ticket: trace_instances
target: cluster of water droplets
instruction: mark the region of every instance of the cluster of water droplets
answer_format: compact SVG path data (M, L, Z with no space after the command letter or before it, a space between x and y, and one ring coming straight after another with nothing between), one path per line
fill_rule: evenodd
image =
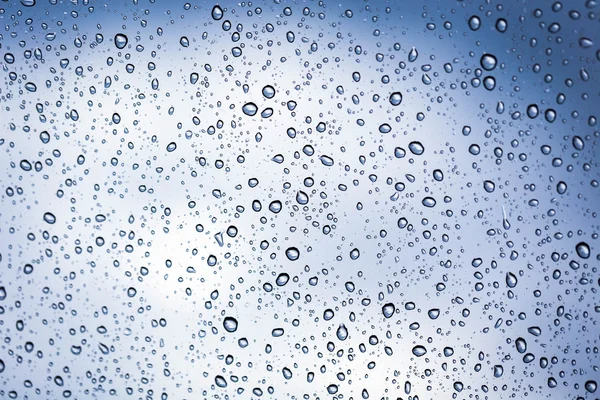
M2 80L0 87L0 165L3 169L0 227L0 396L11 398L294 398L486 398L541 397L591 399L597 396L599 340L598 145L597 109L600 56L596 38L598 11L596 1L518 4L483 1L426 4L381 1L289 4L282 1L176 5L154 1L126 4L21 0L0 3L0 18L7 23L0 41Z

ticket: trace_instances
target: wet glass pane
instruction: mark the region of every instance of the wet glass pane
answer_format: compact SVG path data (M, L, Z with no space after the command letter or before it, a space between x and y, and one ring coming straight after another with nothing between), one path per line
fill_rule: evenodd
M0 397L12 399L423 399L595 399L600 378L599 128L600 8L595 0L549 1L249 1L195 2L175 1L3 0L0 6Z

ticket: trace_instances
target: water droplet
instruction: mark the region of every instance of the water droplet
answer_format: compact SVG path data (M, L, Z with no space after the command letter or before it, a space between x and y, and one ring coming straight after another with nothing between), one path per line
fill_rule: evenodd
M520 337L516 339L515 344L517 351L522 354L526 352L527 348L527 344L526 340Z
M217 21L222 19L224 14L223 10L219 5L215 5L212 9L211 14L212 18Z
M513 288L517 286L518 280L516 276L512 273L507 271L505 279L506 283L509 288Z
M469 28L473 31L477 31L481 26L481 21L479 17L475 15L474 15L469 18L468 23Z
M591 251L590 247L589 246L586 242L579 242L576 246L576 252L579 257L583 259L587 259L590 257Z
M128 38L125 34L121 33L119 33L115 35L114 40L115 45L118 49L122 49L125 48L128 43Z
M334 162L332 158L328 156L324 155L323 155L319 157L319 158L323 165L328 166L333 166L334 164Z
M417 345L412 348L412 352L415 356L420 357L421 357L427 353L427 349L423 346L421 345Z
M496 68L497 63L497 59L494 55L490 54L484 54L481 58L480 63L483 69L488 70L486 71L491 71Z
M399 92L394 92L390 94L389 101L391 105L396 106L400 105L402 103L403 97L401 93Z
M531 104L527 107L527 111L526 112L528 117L532 119L536 118L539 114L539 109L536 104Z
M382 311L385 318L391 318L393 315L395 311L395 305L392 303L387 303L382 307Z
M502 33L506 32L508 28L508 23L506 19L502 18L498 18L495 25L497 30Z
M345 341L348 337L348 331L345 325L343 323L339 325L336 331L336 335L339 340L341 341Z
M276 92L274 87L270 85L265 85L262 90L262 93L264 97L270 99L274 97Z
M249 102L245 104L244 104L242 108L243 113L249 116L253 116L257 113L258 109L258 107L253 102Z
M25 85L25 89L30 92L35 92L37 91L37 87L34 83L30 82L27 82Z
M54 214L49 212L46 212L43 217L44 221L49 224L53 224L56 222L56 218Z
M424 199L423 197L422 204L426 207L431 208L435 206L436 204L436 200L432 197L425 197Z
M172 152L176 150L177 148L177 144L174 142L172 142L168 144L166 148L167 152Z
M484 181L483 186L486 192L491 193L495 191L495 183L489 180L485 180L487 181Z
M413 62L417 59L419 54L418 53L417 49L414 47L413 46L409 53L408 58L409 62Z
M418 141L414 141L409 143L409 150L415 155L421 155L423 154L425 150L423 145Z
M287 258L291 261L296 261L300 257L300 253L298 249L295 247L289 247L285 252Z
M226 331L230 333L236 332L238 328L238 320L232 317L226 317L223 322L223 326Z
M594 45L592 40L588 38L584 37L582 37L579 39L579 43L580 47L584 49L592 47Z
M227 382L223 376L219 375L218 375L216 376L215 377L215 383L218 387L223 388L227 387Z

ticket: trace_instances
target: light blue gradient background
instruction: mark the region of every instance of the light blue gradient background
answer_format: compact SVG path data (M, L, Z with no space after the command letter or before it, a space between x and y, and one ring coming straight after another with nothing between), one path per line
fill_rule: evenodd
M19 398L59 398L69 389L73 398L120 398L188 399L205 398L256 398L251 389L261 387L264 398L332 398L326 386L339 384L338 398L360 398L364 388L372 398L410 398L404 391L406 380L412 382L411 396L426 399L452 398L454 381L466 385L456 398L596 398L582 387L587 380L598 379L598 225L599 191L589 183L598 177L598 127L587 124L598 105L597 16L580 1L566 2L559 13L542 1L494 3L463 1L280 2L218 3L227 10L219 23L209 17L214 3L157 2L51 3L39 0L31 9L14 2L1 2L1 53L14 53L15 64L3 64L0 92L2 195L0 202L0 284L7 292L0 321L1 396L15 390ZM470 85L483 52L497 56L496 88L491 92ZM558 111L555 123L524 116L530 103ZM243 115L240 106L249 101L276 111L269 120ZM526 365L513 343L522 336L537 360ZM20 160L55 162L40 172L21 170ZM235 224L240 232L220 247L214 235ZM582 240L590 244L593 253L588 260L578 259L574 246ZM221 325L225 315L239 319L239 330L229 335ZM112 38L121 31L129 36L128 48L117 51ZM520 278L510 299L504 277L510 271ZM43 61L23 58L23 50L43 48ZM466 20L476 13L484 22L477 32L470 31ZM291 263L284 255L290 245L300 248L301 259ZM307 210L296 204L297 189L311 195ZM387 99L392 91L403 92L403 104L392 108ZM387 178L407 184L397 201ZM422 141L425 155L410 155L408 142ZM273 84L278 92L271 101L261 96L261 87ZM393 301L398 313L385 320L380 308ZM499 16L508 19L508 32L498 33L493 25ZM341 322L349 329L349 338L341 342L334 335ZM429 348L426 356L416 359L410 350L419 343ZM293 277L286 286L277 287L274 280L282 271ZM285 203L277 216L266 209L275 198ZM585 149L578 153L571 144L574 134L584 138ZM242 39L234 45L229 36L242 23ZM422 83L424 64L430 64L431 86ZM475 291L475 271L483 273L483 291ZM544 370L538 364L542 356L559 360ZM48 210L58 217L55 225L46 224L42 217ZM420 204L425 195L438 199L434 209ZM413 225L412 233L397 227L400 216ZM225 125L212 136L205 131L220 119ZM233 58L231 47L244 43L243 57ZM326 349L330 341L345 352L341 358ZM227 388L215 388L215 375L227 377ZM580 49L579 37L592 38L595 46ZM332 156L335 165L326 168L319 160L320 155ZM44 129L53 136L46 146L37 138ZM220 291L210 310L204 307L214 289ZM41 122L35 104L42 101L47 122ZM563 26L558 35L547 32L552 21ZM439 307L440 318L430 321L426 311ZM483 191L484 180L495 181L494 193ZM568 182L567 194L556 193L558 181ZM395 146L406 148L406 158L394 158ZM56 245L42 238L44 230L58 237ZM296 100L295 118L282 102ZM23 195L7 196L6 188L23 188ZM72 108L79 111L78 122L64 117ZM537 339L526 331L533 325L543 330ZM473 142L482 147L479 156L467 152ZM498 166L493 151L497 146L505 151ZM251 210L254 198L263 202L260 214ZM222 32L220 22L231 19L232 31ZM440 168L444 181L433 181L432 170ZM493 377L493 366L503 365L504 376ZM104 42L90 47L96 33L104 34ZM393 131L382 135L377 129L385 121ZM572 8L583 14L576 22L567 15ZM420 54L414 63L407 60L413 46ZM24 84L35 81L37 93L26 92ZM206 265L209 254L220 260L214 268ZM291 125L299 132L294 140L285 135ZM452 358L441 354L446 345L455 348ZM551 261L551 253L567 254L566 260ZM291 368L293 379L283 379L282 367ZM286 31L295 31L295 43L286 43ZM302 186L307 175L316 181L311 189ZM285 328L283 337L271 337L273 328ZM201 76L196 86L189 83L191 71ZM315 148L313 157L301 152L305 144ZM335 318L325 322L323 311L333 309ZM563 167L551 167L553 157L562 157ZM512 228L502 228L503 207ZM325 224L336 225L328 236L320 231ZM324 134L314 129L321 120L328 125ZM71 354L71 345L83 346L82 355ZM559 305L574 319L556 316ZM22 273L27 262L35 266L32 275ZM188 49L179 45L181 35L191 40ZM588 82L580 80L581 67L591 75ZM160 318L167 319L167 327L151 327ZM574 272L568 263L575 258L582 266ZM353 248L361 249L357 261L348 256ZM112 347L108 356L101 353L99 343ZM174 140L179 147L170 154L165 147ZM350 294L343 285L350 280L357 288ZM561 91L568 99L560 106L555 99ZM262 289L265 281L276 286L269 294ZM32 354L24 350L28 340L36 344ZM552 146L551 155L542 155L541 145ZM71 60L66 70L58 65L62 57ZM22 333L15 329L17 319L26 322ZM118 126L110 121L116 111L122 117ZM282 165L271 160L277 153L285 156ZM56 40L46 43L47 32L57 32ZM107 242L101 249L94 244L99 235ZM477 270L470 263L475 257L484 261ZM240 349L238 339L246 337L250 346ZM19 80L10 83L9 71L18 72ZM236 359L231 366L222 358L230 353ZM249 178L258 178L259 186L248 188ZM371 334L379 337L377 346L367 343ZM556 389L547 387L550 376L558 381ZM361 83L352 81L352 72L360 71ZM231 170L214 168L218 158ZM129 286L138 289L134 299L127 296ZM111 88L104 89L105 76L113 78ZM309 370L316 374L312 384L305 380ZM555 268L563 272L560 280L551 277ZM317 287L307 283L312 276L320 278ZM338 371L347 374L344 383L335 378ZM537 7L544 9L542 18L532 16ZM472 127L469 137L461 134L464 125ZM100 224L93 219L98 213L108 218ZM413 301L417 308L406 312L405 303ZM506 106L502 115L496 111L499 100ZM208 165L202 168L195 158L205 157ZM259 248L262 240L271 242L267 251ZM136 66L132 74L124 70L128 62ZM446 290L437 292L436 283L445 282ZM63 388L51 380L62 375ZM262 14L246 15L261 6ZM304 6L315 15L302 16ZM246 210L234 216L238 204ZM282 15L288 5L294 14Z

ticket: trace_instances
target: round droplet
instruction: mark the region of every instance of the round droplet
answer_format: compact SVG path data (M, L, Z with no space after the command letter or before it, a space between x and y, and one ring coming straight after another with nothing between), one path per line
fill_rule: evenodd
M255 103L251 102L247 102L249 103L244 104L242 108L243 113L249 116L253 116L257 113L258 109L258 108Z
M285 252L287 258L291 261L295 261L299 259L300 254L299 250L295 247L289 247Z
M557 185L557 190L558 194L562 195L566 193L567 191L567 186L566 182L562 181L559 181Z
M495 188L495 183L489 180L485 180L483 184L484 190L489 193L490 193L494 192Z
M496 82L495 78L491 76L488 76L483 79L483 84L485 89L489 91L492 91L495 87L496 86Z
M279 337L283 336L284 332L284 329L282 328L276 328L272 330L272 336L275 337Z
M395 305L392 303L386 303L382 308L382 312L385 318L391 318L393 315L395 311Z
M270 85L267 85L263 87L262 92L263 96L266 98L270 99L274 97L276 92L274 87Z
M172 142L167 145L166 149L168 152L172 152L177 149L177 144L174 142Z
M290 278L289 274L285 273L282 273L278 275L276 279L276 284L279 286L284 286L288 283Z
M539 109L537 105L535 104L531 104L527 107L527 111L526 112L528 117L532 119L536 118L539 114Z
M392 129L390 125L386 123L379 125L379 132L382 133L389 133Z
M587 259L590 257L591 251L590 247L589 246L586 242L581 242L576 245L576 252L579 257L583 259Z
M49 212L46 212L43 217L44 221L49 224L53 224L56 222L56 218L55 215Z
M277 200L270 202L268 209L269 208L270 211L276 214L280 212L282 208L282 204L281 201Z
M432 197L426 197L422 200L422 204L426 207L431 208L435 206L436 204L436 200Z
M468 21L469 28L473 31L477 31L481 26L481 20L478 16L474 15L470 17Z
M508 28L508 23L506 19L502 18L498 18L496 22L496 28L499 32L504 33Z
M427 349L423 346L421 345L417 345L412 348L412 352L415 356L420 357L426 354L427 353Z
M30 92L35 92L37 91L37 87L34 83L30 82L27 82L25 85L25 89Z
M590 393L595 393L597 389L597 382L593 380L589 380L587 381L586 381L584 386L586 390Z
M583 150L585 146L585 142L583 140L580 136L574 136L572 140L572 144L575 149L579 151L581 151Z
M128 38L125 34L121 33L119 33L115 35L114 40L115 46L119 49L123 49L128 43Z
M526 352L527 348L527 343L525 339L521 337L520 337L516 339L515 344L517 351L522 354Z
M212 18L217 21L223 18L224 13L222 8L218 5L215 5L212 9L211 14Z
M428 315L430 319L434 320L438 318L440 314L440 310L436 308L432 309L431 308L428 312Z
M425 149L421 142L417 141L414 141L409 143L409 150L415 155L421 155L423 154Z
M481 58L480 63L483 69L489 71L494 70L497 64L497 59L494 55L490 54L484 54Z
M291 370L289 368L285 367L282 369L282 373L285 379L287 380L291 379L293 375Z
M215 383L218 387L223 388L224 388L227 386L227 382L223 376L219 375L218 374L215 378Z
M230 333L232 333L236 331L238 327L238 322L235 318L231 317L226 317L223 322L223 326L226 331Z
M288 31L286 34L286 38L289 43L293 43L295 40L295 35L292 31Z
M393 106L397 106L401 104L402 102L403 97L401 93L399 92L392 92L389 98L390 105L391 103Z
M128 297L132 298L136 296L137 292L137 291L134 287L130 287L127 289L127 293Z

